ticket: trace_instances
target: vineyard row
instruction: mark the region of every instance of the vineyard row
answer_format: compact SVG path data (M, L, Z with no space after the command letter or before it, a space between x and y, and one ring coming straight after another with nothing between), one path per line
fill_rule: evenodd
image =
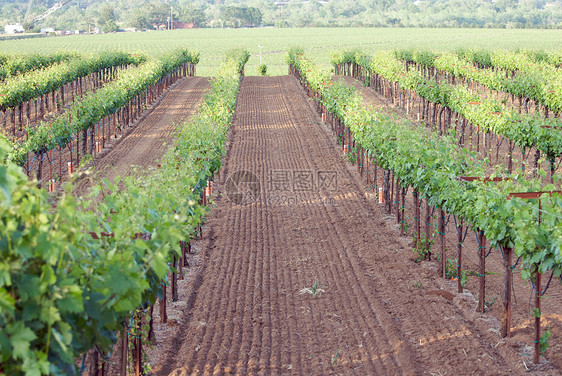
M75 102L61 114L47 123L42 123L34 128L28 128L28 139L21 143L12 143L13 147L10 159L24 168L30 178L35 178L40 181L49 181L51 187L69 172L76 168L84 156L100 152L113 137L115 138L143 114L144 109L150 106L166 89L180 78L195 73L195 68L192 62L192 53L188 51L179 51L162 57L158 60L145 62L137 67L125 70L113 81L95 92L90 93Z
M79 55L75 53L57 52L52 54L46 55L35 54L27 55L0 55L0 82L9 77L20 75L27 72L46 68L54 64L62 62L67 62L73 59L79 58Z
M142 374L153 308L157 297L162 297L169 277L182 268L190 239L194 237L206 211L204 190L215 171L220 167L228 128L234 111L240 78L248 53L243 50L229 54L211 85L210 92L192 120L178 127L176 140L161 161L160 168L116 179L114 183L102 181L92 189L89 199L79 200L68 194L62 195L54 209L49 202L46 192L38 188L12 163L0 164L1 208L0 238L4 245L0 252L0 340L2 347L0 354L0 373L11 374L65 375L80 372L88 366L86 359L94 360L92 367L98 374L107 375L109 353L117 353L120 374ZM3 161L10 148L0 139L0 157Z
M562 135L555 128L562 126L561 121L556 119L544 119L539 115L521 114L508 110L495 100L484 99L477 95L471 94L469 90L462 86L454 86L423 77L415 70L407 71L403 64L389 53L380 53L372 57L367 57L348 53L333 57L332 62L337 64L335 72L349 74L371 85L402 106L411 108L412 114L417 97L423 106L421 115L426 122L436 125L439 118L439 127L442 133L453 123L457 124L459 145L463 145L467 140L466 132L474 126L479 145L480 138L491 145L491 138L495 138L496 150L497 155L502 142L496 135L506 138L508 146L508 160L506 166L509 173L513 172L512 156L514 145L519 147L525 160L532 152L534 156L533 168L538 171L540 154L549 162L551 179L553 179L557 159L562 153ZM444 110L445 114L444 124L441 124ZM345 54L345 62L340 62Z
M457 79L468 80L470 84L477 83L490 90L507 94L518 99L519 103L518 109L529 113L531 100L535 101L536 113L541 106L546 118L552 113L554 117L558 117L562 110L562 70L542 65L538 66L527 66L517 65L528 69L512 71L504 68L481 68L477 67L467 60L460 58L456 54L445 53L437 55L426 51L397 51L396 56L399 60L404 61L407 65L416 64L425 77L443 77L453 84Z
M509 196L522 192L537 191L541 182L510 179L496 179L485 174L485 166L478 160L473 159L466 150L459 150L455 139L428 132L423 128L416 128L397 123L386 117L370 111L363 105L362 98L352 89L340 83L333 82L329 73L320 69L297 49L289 51L290 72L297 77L305 89L315 100L320 110L332 115L339 127L334 128L340 141L347 144L348 149L355 145L356 155L361 166L372 165L379 166L385 170L385 194L388 198L392 192L390 181L390 174L396 182L396 191L413 188L415 200L425 199L429 205L439 208L441 220L446 214L454 215L457 223L470 225L479 235L480 248L485 237L493 247L501 249L505 264L504 311L502 318L502 335L510 334L510 296L513 266L512 259L514 253L523 265L522 277L534 281L538 317L537 333L540 333L540 298L545 292L540 283L542 274L550 270L557 279L561 274L562 258L558 250L562 228L560 206L562 200L559 195L546 193L535 196L540 198L540 204L536 201L529 203ZM539 359L540 335L535 344L535 362ZM405 194L396 194L398 203L397 208L403 205ZM416 244L421 240L420 228L416 225ZM481 267L485 270L485 254L481 258ZM485 285L485 272L481 274L481 286ZM481 307L484 298L482 287L479 300ZM415 218L422 219L416 208ZM445 263L445 255L441 254L441 261ZM554 190L547 186L543 190Z

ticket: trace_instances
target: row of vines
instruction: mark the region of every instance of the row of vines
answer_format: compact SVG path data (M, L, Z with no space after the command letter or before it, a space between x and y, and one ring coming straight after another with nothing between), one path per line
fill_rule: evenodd
M454 132L431 132L423 127L415 127L410 123L399 122L372 111L364 106L362 97L353 89L340 82L333 82L330 72L322 70L313 62L305 57L299 49L289 51L288 60L291 73L297 77L306 90L315 100L320 111L332 117L332 127L341 143L352 147L362 168L371 164L384 169L384 194L387 198L392 192L389 176L393 177L392 186L396 187L397 215L403 217L405 193L412 188L416 209L420 200L425 200L429 206L438 208L441 219L446 215L454 215L457 226L470 225L479 235L479 242L486 238L491 246L501 249L505 267L505 286L503 299L502 334L507 337L510 332L510 318L512 275L515 265L512 258L515 253L522 266L522 277L531 280L535 289L537 306L536 317L540 329L540 298L545 292L553 278L559 278L562 273L562 256L559 251L562 228L561 196L549 193L557 191L554 184L545 184L539 179L522 179L515 176L503 177L503 166L492 166L466 148L459 147L458 135ZM525 201L516 197L522 192L534 192L541 191L535 200ZM550 274L548 286L541 287L541 276L544 272ZM544 338L536 337L536 362ZM350 66L340 65L335 69L357 70ZM386 69L373 62L373 71ZM445 259L442 254L442 270L444 275ZM485 282L485 273L481 273L480 279ZM539 176L545 176L547 172L541 170ZM418 224L416 231L418 240L420 236ZM421 218L420 212L416 212L415 217ZM426 80L420 77L419 85Z
M95 72L107 71L108 69L120 66L137 65L145 61L145 57L141 55L133 55L121 52L110 52L82 58L65 61L50 66L46 68L33 71L6 79L0 85L0 109L5 119L7 115L6 113L10 108L12 111L8 117L16 117L15 111L16 107L19 111L17 117L21 126L22 108L25 103L55 92L68 84L85 77Z
M8 159L24 168L28 176L44 182L48 181L51 187L60 182L64 176L78 166L84 156L100 152L112 138L116 137L138 118L166 89L180 78L194 74L194 67L199 58L198 53L182 50L143 63L138 66L121 71L112 82L108 83L96 91L87 94L73 102L58 115L47 122L42 122L35 126L26 128L27 136L25 140L11 141L13 147Z
M516 145L519 149L524 163L532 155L534 160L522 164L521 168L524 172L525 164L532 164L534 177L539 173L539 162L542 156L548 163L551 182L554 182L554 173L560 161L559 157L562 153L562 135L557 130L562 124L562 120L555 118L544 118L539 114L523 113L507 108L501 101L486 98L478 94L474 94L464 85L455 85L435 77L424 76L420 71L409 69L390 52L379 52L371 57L354 51L341 54L335 54L332 59L337 71L351 74L363 80L403 107L408 108L413 114L416 101L422 105L420 113L424 121L438 127L441 133L446 132L452 124L456 125L459 146L469 146L467 131L476 133L474 138L478 137L476 146L479 150L480 139L485 143L483 149L489 151L493 137L496 150L496 161L502 144L507 144L506 173L513 173L513 153Z
M546 63L536 63L525 58L520 55L504 51L491 53L484 55L480 54L478 59L466 53L459 56L451 53L438 54L427 51L400 50L395 52L397 58L409 64L416 64L428 76L437 76L445 78L452 84L457 79L466 81L470 84L477 83L481 85L481 89L487 89L507 94L519 100L518 110L530 111L530 101L534 101L536 110L540 109L546 118L553 114L557 118L562 110L562 70Z
M57 52L52 54L46 55L35 54L27 55L0 55L0 82L7 78L19 75L27 72L45 68L57 63L66 62L79 57L77 53Z
M237 50L228 55L212 83L210 92L192 120L178 127L176 140L162 160L158 169L117 179L112 183L100 181L86 200L79 200L71 195L69 185L54 209L49 202L47 191L39 189L12 161L0 164L1 201L0 206L0 375L69 375L82 373L87 367L86 354L94 352L92 368L97 375L106 373L108 360L113 351L120 356L120 374L144 374L151 371L145 361L145 346L150 337L152 308L157 297L163 298L166 284L175 280L184 263L189 240L194 237L206 211L204 189L221 163L227 131L234 111L240 78L249 55L245 50ZM165 59L145 64L133 75L109 88L103 97L83 101L77 105L83 112L79 121L86 127L97 122L108 113L115 110L161 79L161 74L172 73L187 55L182 52ZM0 140L0 159L4 161L17 154L5 140ZM60 129L71 138L77 128ZM58 130L54 126L46 137ZM51 138L46 138L45 145L49 147Z

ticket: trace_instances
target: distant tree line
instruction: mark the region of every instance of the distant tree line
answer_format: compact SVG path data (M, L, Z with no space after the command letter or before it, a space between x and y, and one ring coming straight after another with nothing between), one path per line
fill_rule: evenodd
M237 6L225 6L221 11L221 18L224 22L224 26L232 27L249 26L256 26L261 24L263 15L261 11L257 7Z
M191 24L195 27L249 27L262 26L297 27L421 27L562 28L562 1L558 0L350 0L170 0L163 1L148 0L75 0L34 26L87 30L96 26L107 32L123 28L152 29L162 24L167 24L168 16L179 22ZM24 22L28 1L0 0L0 23ZM44 11L54 4L57 0L33 0L28 19Z

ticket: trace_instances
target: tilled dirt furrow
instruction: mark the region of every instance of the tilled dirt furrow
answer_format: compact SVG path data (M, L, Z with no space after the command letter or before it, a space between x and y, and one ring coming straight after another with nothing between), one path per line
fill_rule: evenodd
M498 347L498 335L489 331L487 316L473 313L472 300L441 289L431 263L414 264L409 238L401 237L392 217L385 214L352 166L347 163L295 80L291 77L249 78L243 80L233 123L230 142L220 182L215 182L217 207L206 225L213 239L203 238L202 258L206 263L200 284L195 287L193 305L185 315L175 351L169 353L158 374L175 376L228 374L245 375L394 375L469 374L497 375L522 373L517 354L509 348ZM248 196L248 202L233 202L232 188L224 182L238 171L250 171L259 181L259 198ZM319 177L337 176L335 187ZM241 191L254 192L238 180Z
M491 335L483 335L478 327L466 320L461 311L445 297L453 298L439 290L433 290L437 295L414 295L405 288L403 280L393 282L392 264L389 260L393 253L397 255L397 270L405 262L395 250L398 244L390 238L377 239L378 247L372 251L377 254L377 262L370 266L364 265L371 270L376 270L371 281L350 281L355 286L373 286L366 295L376 302L371 308L374 312L382 312L390 314L382 318L384 328L395 328L409 335L403 335L401 340L410 342L410 346L403 346L407 351L417 355L417 360L435 372L443 372L448 369L462 368L463 364L468 368L484 375L488 370L493 369L499 374L513 374L502 355L490 349L493 340ZM337 207L345 210L334 217L334 221L343 222L360 208L343 204ZM361 263L354 264L356 254L350 251L342 261L348 260L351 262L344 269L354 268ZM459 358L456 354L463 349L471 349L473 355ZM416 274L401 269L403 274L416 278ZM392 316L392 321L383 319ZM346 235L353 238L353 233ZM355 276L361 275L356 271ZM368 260L364 253L363 258ZM482 329L488 330L489 326ZM474 362L477 357L478 363Z
M197 364L195 370L208 370L210 366L207 358L213 358L213 364L217 364L229 349L220 345L221 340L227 340L228 336L222 336L224 325L231 324L233 320L225 320L225 316L231 316L231 312L228 308L228 304L234 302L238 295L232 290L232 285L243 276L240 272L240 267L245 263L241 260L244 254L236 251L246 247L247 238L243 236L237 236L230 239L218 238L215 247L221 250L221 257L212 260L209 271L215 275L208 289L201 291L204 295L198 296L197 303L203 301L205 306L194 308L194 320L191 324L196 326L194 332L198 333L197 339L194 343L196 346L192 361ZM243 217L241 210L234 210L231 218L224 218L225 222L218 232L222 234L234 228L236 232L244 231L241 221ZM225 239L228 244L223 244Z
M355 338L352 345L345 343L345 347L356 346L364 356L348 362L352 368L359 370L365 362L384 374L395 374L401 368L393 355L381 354L381 350L391 344L391 349L396 350L402 342L395 332L386 330L391 319L383 320L377 312L384 312L383 306L374 307L369 300L369 294L362 289L363 283L359 279L354 267L350 262L349 254L354 252L353 234L340 234L340 225L345 223L335 219L331 212L339 210L338 206L328 208L323 205L302 205L304 220L300 227L309 229L306 237L311 244L298 245L294 248L309 248L322 239L322 252L318 258L319 263L326 269L321 272L322 282L328 285L326 294L336 294L338 299L328 299L331 303L327 311L322 313L335 324L331 331L336 338L341 335L337 329L343 326L348 327ZM304 159L308 168L316 171L327 166L340 166L336 171L342 179L339 183L351 189L358 187L348 187L348 172L337 153L327 153L323 147L331 147L330 142L323 131L317 127L311 126L306 138L299 138L295 146L301 151L294 168L302 167ZM299 106L292 105L291 112L295 118L298 113L309 113L305 123L314 124L314 119L305 101ZM336 303L349 307L358 307L352 313L343 311L341 316L335 313L342 310ZM306 194L298 199L312 202L319 197L315 194ZM349 294L343 287L340 292L340 285L352 290L354 294ZM365 222L361 220L356 224L360 230ZM318 221L318 218L331 217L330 221ZM354 202L358 201L355 193L350 199ZM341 352L342 359L347 350L343 348ZM309 141L309 137L318 141L314 144ZM363 329L370 328L369 333ZM349 269L355 272L348 274ZM356 207L360 211L364 210L360 207ZM354 227L342 226L347 229ZM407 373L406 368L401 371ZM298 132L300 128L294 128Z
M93 162L95 168L99 175L107 178L111 181L117 176L124 176L130 173L134 167L145 169L149 166L155 167L157 161L165 154L167 147L171 146L173 134L178 124L194 114L198 104L202 101L204 94L209 87L208 79L201 77L187 77L175 85L150 112L123 137L113 141L109 146L110 149L99 158L95 158ZM82 192L88 189L90 181L85 179L77 183L77 192Z
M249 294L253 297L251 310L255 311L251 321L245 319L244 326L249 326L248 331L251 335L250 346L242 346L238 363L237 373L254 372L265 369L274 370L279 370L282 364L290 364L290 352L274 344L280 342L281 333L288 333L288 328L283 320L285 306L279 303L279 296L276 288L279 284L277 274L279 269L275 267L277 255L283 251L276 246L279 242L271 239L277 233L266 230L273 227L271 216L258 205L252 205L252 211L257 223L251 222L248 229L256 229L254 233L248 235L258 246L256 258L256 278L248 281L248 286L256 286L256 291ZM269 111L257 107L254 103L248 103L251 112L256 115L248 125L243 122L246 133L243 137L246 142L243 147L237 148L236 161L241 161L237 168L253 171L260 176L266 171L271 158L266 158L269 152L268 141L261 117ZM255 171L255 164L251 161L263 161L262 171ZM249 364L246 370L243 364ZM243 336L241 343L245 343ZM233 363L237 361L234 357Z

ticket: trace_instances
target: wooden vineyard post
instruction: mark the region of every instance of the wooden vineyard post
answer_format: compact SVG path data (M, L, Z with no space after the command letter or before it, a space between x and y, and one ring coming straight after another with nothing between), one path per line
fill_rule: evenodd
M392 176L390 176L390 171L392 170L388 170L389 171L389 175L390 183L389 181L388 201L388 212L391 216L392 214L392 206L393 208L395 198L393 197L394 195L394 174L392 171Z
M27 101L26 104L26 125L29 127L31 124L31 101Z
M536 279L535 284L535 313L534 311L535 319L535 330L534 353L534 363L539 365L540 361L540 350L541 328L541 300L542 296L541 275L538 263L535 266L535 275Z
M369 168L370 154L366 154L365 159L365 170L367 186L370 188L370 172Z
M429 241L430 237L431 217L431 212L429 202L430 201L426 200L426 206L425 227L425 234L426 238L425 241L425 245L427 253L426 257L427 261L431 261L431 245Z
M540 346L541 332L540 328L541 322L541 299L542 295L541 276L539 265L535 265L536 274L535 293L536 293L535 300L535 338L534 361L535 365L540 363ZM538 223L540 227L542 220L542 207L540 197L539 202Z
M512 256L513 252L512 248L506 248L504 252L504 265L505 267L503 303L501 327L501 333L502 337L511 337L511 330L510 332L511 324L511 297L513 280L512 265Z
M134 336L133 341L133 350L134 372L135 376L139 376L144 375L144 372L142 358L142 339L140 334L141 328L141 317L137 314L138 321L136 324L136 329L137 335Z
M121 376L127 376L127 365L128 343L128 333L127 326L125 323L122 330L122 339L121 360L121 367L120 372Z
M401 191L399 183L399 178L396 178L396 183L395 198L394 205L395 203L396 221L396 225L400 225L401 218L400 205L400 193Z
M372 165L373 163L373 183L375 192L379 191L378 190L378 175L377 177L378 172L378 168L377 164L376 159L374 159Z
M205 191L207 190L204 188L201 195L202 205L202 206L206 206L207 204L207 196Z
M479 311L484 314L485 306L485 271L486 249L486 242L483 231L478 231L478 244L480 267L480 273L479 275L480 279L479 302Z
M445 214L444 212L441 208L439 211L439 236L440 244L441 258L442 278L445 279L446 277L446 271L445 238Z
M389 196L390 182L389 178L390 170L384 170L383 192L383 196L385 201L385 210L388 214L389 213L389 209L391 206L391 204L389 205L386 204L391 200L389 200Z
M406 203L405 200L407 188L403 187L401 191L402 200L401 198L402 206L400 207L401 225L401 235L405 235L406 228L405 213L405 207Z
M462 218L458 220L457 227L458 240L457 249L457 275L458 293L463 293L463 289L461 277L462 277L462 258L463 236L463 220Z
M510 174L512 173L513 169L513 151L514 145L513 141L510 140L508 146L508 170Z
M416 242L415 246L419 248L420 238L420 230L421 232L420 223L420 209L418 193L416 189L415 188L413 192L414 202L415 213L414 218L415 224Z
M363 148L361 146L359 149L359 163L358 165L359 171L361 178L363 178L364 170L364 159L365 153Z
M23 123L23 103L20 103L18 106L18 116L19 130L22 131L24 130Z
M97 349L94 348L91 352L91 357L90 370L90 374L94 376L98 376L99 374L98 370L99 364L99 355Z
M153 318L154 308L154 304L150 304L148 312L149 322L149 329L148 334L147 336L150 341L154 340L154 330L153 325L154 323Z
M160 300L160 313L161 323L166 323L167 321L166 302L166 285L163 281L162 284L162 290L163 288L162 295L162 299L158 299Z
M174 302L178 300L177 278L177 274L176 272L172 272L171 285L171 294L172 302ZM173 258L173 268L177 270L177 265L178 261L176 255L174 255Z

